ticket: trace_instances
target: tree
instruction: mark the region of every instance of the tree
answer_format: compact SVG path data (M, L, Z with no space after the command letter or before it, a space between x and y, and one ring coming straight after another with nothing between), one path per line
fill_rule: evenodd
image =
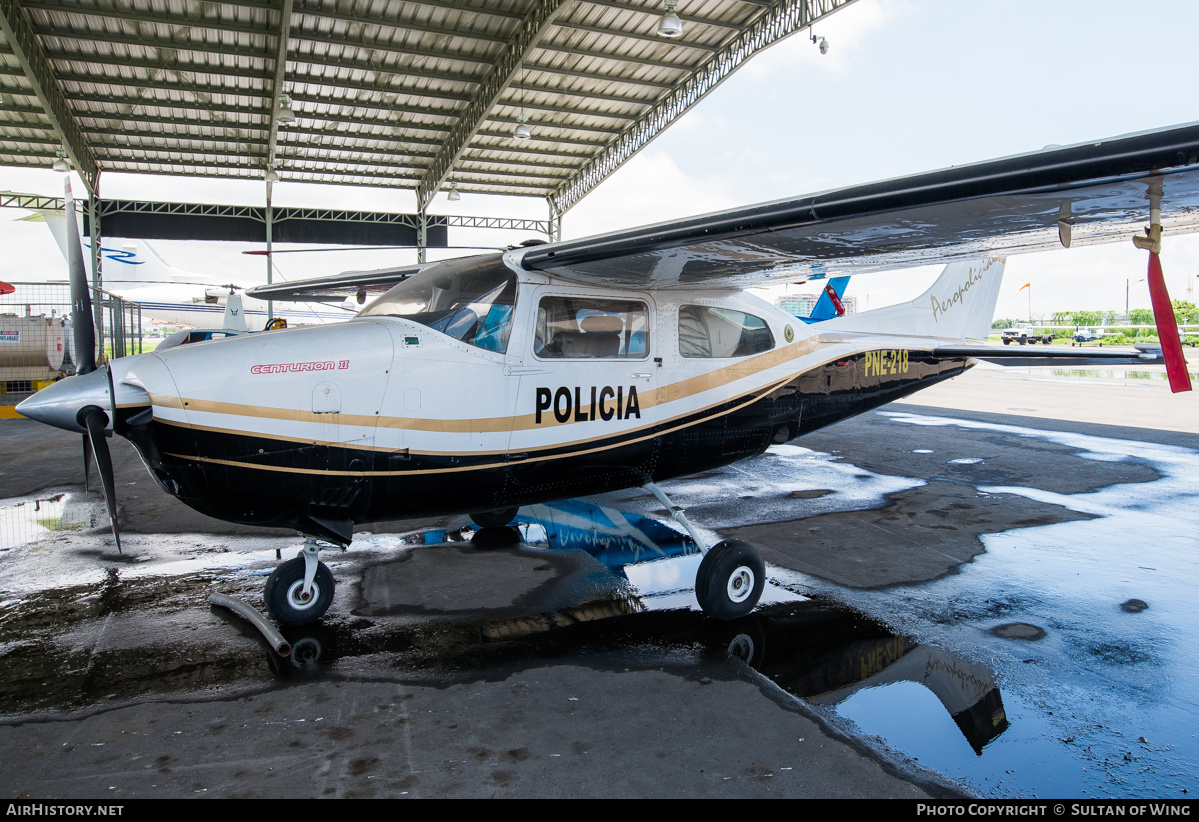
M1172 307L1177 324L1189 324L1199 321L1199 316L1196 305L1192 302L1179 300L1173 300Z
M1102 318L1101 312L1093 311L1074 311L1072 315L1073 324L1077 326L1096 326L1101 324Z
M1002 329L1011 328L1015 321L1010 319L997 319L993 321L991 328L994 329Z
M1152 310L1148 309L1130 309L1128 316L1130 324L1135 325L1154 325L1154 319Z

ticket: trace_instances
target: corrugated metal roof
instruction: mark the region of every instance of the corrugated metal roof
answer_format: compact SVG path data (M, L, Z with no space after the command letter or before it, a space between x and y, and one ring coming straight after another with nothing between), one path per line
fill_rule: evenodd
M194 0L0 0L0 165L48 167L62 148L90 184L99 170L260 179L272 166L284 180L415 188L422 206L452 181L459 190L548 197L560 214L757 51L853 0L680 0L684 36L670 40L655 34L665 8L662 0ZM276 121L282 95L288 95L297 120L287 126ZM526 140L512 136L523 113L533 135Z

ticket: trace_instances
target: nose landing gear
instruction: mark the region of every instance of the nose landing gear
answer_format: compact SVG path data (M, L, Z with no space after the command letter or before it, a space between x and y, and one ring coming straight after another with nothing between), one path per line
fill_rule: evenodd
M268 612L279 622L290 625L300 625L319 620L332 603L335 585L333 576L328 567L317 559L319 549L314 539L308 539L301 555L278 566L268 579L264 592L264 599Z

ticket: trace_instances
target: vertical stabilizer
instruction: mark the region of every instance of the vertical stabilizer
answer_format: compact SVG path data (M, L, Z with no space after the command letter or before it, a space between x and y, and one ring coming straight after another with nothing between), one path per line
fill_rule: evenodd
M245 318L243 311L242 296L240 293L231 293L226 298L223 328L232 331L245 332L247 329Z
M1004 258L981 258L947 264L941 274L925 293L909 302L829 320L821 325L821 329L930 337L948 340L986 340L989 335L1001 284L1005 262Z

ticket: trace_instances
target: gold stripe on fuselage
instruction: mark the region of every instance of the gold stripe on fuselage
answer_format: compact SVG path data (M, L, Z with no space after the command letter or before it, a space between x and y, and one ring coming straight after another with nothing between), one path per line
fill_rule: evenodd
M533 413L518 416L448 420L424 418L393 417L376 415L318 414L308 411L151 394L151 403L162 407L196 412L310 423L332 423L354 427L374 428L378 427L439 433L502 433L520 430L544 429L577 424L574 420L563 423L552 421L537 423ZM643 409L683 399L718 388L812 353L816 348L804 339L778 349L664 386L648 389L638 396Z
M374 477L422 475L480 470L504 467L514 464L507 461L445 468L385 471L353 471L322 469L309 469L267 465L173 453L166 454L178 459L281 473L318 474L336 476L370 476ZM539 458L534 461L547 462L611 450L675 432L707 421L713 417L705 417L694 422L652 432L594 448L571 451ZM757 401L794 377L789 376L741 397L747 397L743 402L716 415L721 416L732 413ZM600 437L568 443L562 443L536 448L525 449L529 452L569 447L605 438ZM666 421L670 422L699 412L690 412ZM473 452L447 452L445 456L450 456ZM327 443L334 446L355 447L350 444ZM636 433L650 426L645 426L625 433ZM492 455L505 452L477 452L485 455ZM371 448L371 450L395 451L396 449ZM523 460L516 465L530 464ZM409 452L419 454L427 452Z

